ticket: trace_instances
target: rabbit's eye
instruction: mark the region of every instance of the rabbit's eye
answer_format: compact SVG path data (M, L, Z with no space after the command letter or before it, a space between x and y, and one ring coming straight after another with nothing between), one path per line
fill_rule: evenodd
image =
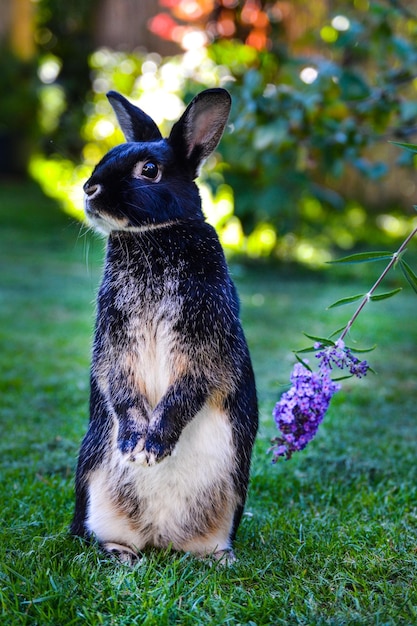
M133 176L137 178L145 178L157 183L160 179L162 174L161 169L158 164L152 161L148 161L146 162L141 162L136 165L133 172Z
M153 162L148 162L146 163L145 163L142 169L142 175L146 177L151 179L155 179L158 175L159 171L158 165Z

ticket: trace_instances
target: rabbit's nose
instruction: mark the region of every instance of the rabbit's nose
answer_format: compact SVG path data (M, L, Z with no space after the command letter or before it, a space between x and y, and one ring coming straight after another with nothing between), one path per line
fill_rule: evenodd
M83 188L86 195L91 199L97 195L99 195L102 189L100 184L92 184L87 181L84 186Z

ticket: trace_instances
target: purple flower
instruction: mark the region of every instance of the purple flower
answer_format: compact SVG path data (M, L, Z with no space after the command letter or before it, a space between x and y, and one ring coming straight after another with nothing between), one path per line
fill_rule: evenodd
M334 367L348 370L350 374L360 378L366 375L369 368L367 361L361 361L353 355L351 351L340 338L336 343L326 347L319 343L314 344L314 348L317 352L315 356L319 361L319 368L317 374L300 363L295 364L291 377L292 387L283 394L273 411L273 415L277 426L282 435L273 440L274 445L271 449L274 456L273 462L277 461L278 457L285 457L289 459L295 451L302 450L313 439L335 393L342 387L331 379L331 372Z
M294 367L291 377L292 387L284 393L274 409L273 414L276 424L282 435L274 440L275 445L272 450L275 462L279 456L285 456L288 460L295 451L302 450L316 434L319 426L328 408L332 396L340 389L340 385L331 380L330 371L326 366L322 366L318 373L314 373L298 362Z
M369 369L369 365L366 360L361 361L355 356L353 354L351 349L345 346L343 340L339 339L335 344L327 347L325 347L320 343L316 343L314 347L318 351L315 356L320 362L320 367L326 367L332 369L334 365L340 369L347 369L350 374L359 378L366 376Z

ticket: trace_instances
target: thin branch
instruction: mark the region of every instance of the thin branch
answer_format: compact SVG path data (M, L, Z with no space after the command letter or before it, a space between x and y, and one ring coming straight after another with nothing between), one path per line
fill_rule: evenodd
M408 244L417 232L417 226L409 235L401 245L399 249L393 254L391 259L387 266L370 290L364 297L350 320L346 326L339 339L343 340L348 333L353 324L363 309L370 300L373 294L388 273L395 264L405 250Z

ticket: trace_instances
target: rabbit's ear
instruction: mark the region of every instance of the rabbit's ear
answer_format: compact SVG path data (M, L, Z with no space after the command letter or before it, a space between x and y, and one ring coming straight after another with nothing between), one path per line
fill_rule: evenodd
M194 177L198 175L199 168L203 161L214 151L220 140L227 122L231 105L231 97L226 90L219 88L214 88L203 91L194 98L178 121L173 127L168 140L176 153L189 165Z
M111 91L107 93L107 97L114 110L121 128L128 142L144 142L162 139L162 135L152 118L145 113L139 108L132 104L118 92Z

